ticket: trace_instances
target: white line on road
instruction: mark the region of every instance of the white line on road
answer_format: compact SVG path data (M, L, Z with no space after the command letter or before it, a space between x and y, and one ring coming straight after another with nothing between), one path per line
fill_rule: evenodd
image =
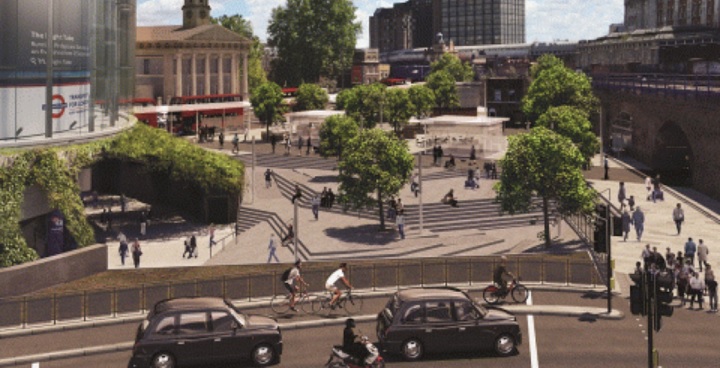
M534 322L534 317L531 313L527 316L528 324L528 336L530 353L531 361L531 368L539 368L539 365L537 351L535 331ZM526 302L527 305L532 305L532 293L528 291L528 298Z

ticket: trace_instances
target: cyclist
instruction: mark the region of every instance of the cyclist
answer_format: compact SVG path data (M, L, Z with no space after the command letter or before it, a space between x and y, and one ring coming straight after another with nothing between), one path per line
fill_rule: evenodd
M330 304L331 309L335 309L335 304L341 295L341 291L337 288L336 284L340 279L348 289L352 289L351 285L345 276L345 272L347 269L347 263L341 263L338 269L333 272L328 278L325 285L326 289L333 294Z
M290 271L286 281L284 281L284 285L291 295L290 298L290 309L297 312L295 305L297 302L296 294L299 289L299 285L302 284L306 286L310 286L304 280L301 275L301 262L302 261L298 260L294 263L294 267Z
M514 275L512 273L508 272L506 267L507 257L502 255L500 263L495 269L493 273L493 280L495 284L499 287L499 291L502 295L506 295L512 290L512 286L508 290L508 282L514 279Z

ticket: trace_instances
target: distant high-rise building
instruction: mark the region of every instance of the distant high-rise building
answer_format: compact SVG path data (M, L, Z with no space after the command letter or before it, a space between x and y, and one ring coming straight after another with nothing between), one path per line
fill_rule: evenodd
M442 33L446 42L452 41L456 46L473 45L525 43L525 0L410 0L404 3L395 4L392 8L378 8L370 20L370 46L382 52L404 49L431 47L436 33Z
M632 31L640 29L652 29L670 26L671 27L698 26L703 27L718 28L720 24L718 17L720 10L720 0L625 0L625 14L624 23L627 31Z

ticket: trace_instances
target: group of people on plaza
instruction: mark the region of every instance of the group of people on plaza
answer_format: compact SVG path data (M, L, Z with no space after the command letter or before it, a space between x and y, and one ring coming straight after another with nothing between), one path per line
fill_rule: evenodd
M641 241L644 230L645 219L645 215L640 206L636 206L635 195L628 195L624 182L620 182L618 190L617 199L620 205L623 236L623 240L627 241L632 225L635 229L637 241ZM662 191L659 176L658 174L654 179L646 176L645 184L648 194L646 200L651 201L664 200L664 195ZM678 202L671 215L677 231L677 235L681 235L682 225L685 220L685 215L681 204Z
M123 267L125 264L125 259L128 255L129 251L132 256L133 262L135 268L139 268L140 264L140 259L142 255L142 250L138 238L135 238L130 248L129 247L127 238L123 232L119 232L118 236L117 238L120 244L118 250Z
M641 254L642 264L639 260L636 264L635 273L648 272L652 274L665 273L672 274L677 291L677 296L681 302L681 306L685 306L689 301L689 308L693 309L695 301L702 311L705 294L709 299L709 307L711 312L717 312L717 282L715 278L714 271L708 261L709 249L700 238L697 244L689 237L682 250L675 253L668 246L664 256L654 247L647 243ZM697 255L697 270L695 266L695 259Z

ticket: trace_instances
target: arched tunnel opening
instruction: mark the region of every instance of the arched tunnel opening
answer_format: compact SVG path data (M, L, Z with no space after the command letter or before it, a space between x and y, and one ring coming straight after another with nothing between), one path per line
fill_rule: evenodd
M665 123L656 136L654 153L653 158L653 168L655 172L661 175L661 180L664 184L683 186L692 186L692 175L691 170L693 157L691 145L686 135L676 123L670 122Z

